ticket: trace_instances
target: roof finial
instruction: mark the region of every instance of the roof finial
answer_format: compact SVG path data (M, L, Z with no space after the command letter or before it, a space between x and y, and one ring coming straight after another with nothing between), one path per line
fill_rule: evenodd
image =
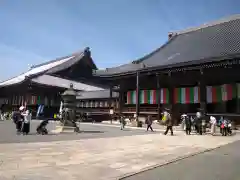
M89 47L86 47L84 51L85 56L91 56L91 52Z
M169 32L168 35L168 39L170 40L174 35L174 33L173 32Z

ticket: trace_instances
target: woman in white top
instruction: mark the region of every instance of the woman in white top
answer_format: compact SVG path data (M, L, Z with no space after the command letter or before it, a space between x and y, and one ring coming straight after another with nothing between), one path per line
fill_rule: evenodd
M215 117L214 116L210 116L211 132L211 134L214 135L216 130L216 126L217 122Z
M30 110L27 110L23 113L22 114L24 118L22 129L22 133L25 135L26 135L30 132L30 128L31 114L29 111Z

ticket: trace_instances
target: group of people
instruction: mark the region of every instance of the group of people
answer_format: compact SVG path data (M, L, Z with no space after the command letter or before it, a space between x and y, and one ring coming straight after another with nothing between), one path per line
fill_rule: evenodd
M182 121L182 125L187 135L190 135L192 130L195 130L197 134L203 135L201 134L206 133L207 125L207 117L202 114L201 112L197 112L195 117L189 117L188 115L184 114L181 116ZM220 127L220 132L222 135L223 136L231 135L232 133L232 123L229 119L222 117L217 122L217 120L214 116L210 116L209 121L210 127L210 131L212 135L215 135L216 133L216 128L219 127Z
M186 114L182 114L181 117L182 122L181 123L183 128L187 135L190 135L192 131L194 131L198 134L201 135L205 133L206 133L208 125L210 125L210 132L212 136L216 135L216 130L218 126L220 128L220 132L223 136L232 135L232 123L228 118L222 117L218 120L214 116L210 116L208 121L206 115L205 117L204 112L199 109L195 116L189 116ZM162 114L162 121L166 128L164 135L167 135L170 130L171 135L173 135L173 126L174 124L170 109L166 108ZM148 115L145 121L146 127L146 131L153 130L152 126L153 122L151 115ZM123 115L120 119L121 126L121 130L125 129L126 121Z
M165 109L163 113L162 120L164 124L165 126L166 124L166 129L164 133L164 135L167 135L170 130L172 137L173 135L173 125L174 125L172 116L170 112L170 109L166 108ZM152 124L153 122L152 117L149 115L147 118L145 124L146 122L147 128L147 132L149 129L153 132Z
M166 108L165 107L164 113L163 111L162 115L163 113L162 120L164 123L165 126L166 124L166 129L164 133L164 135L167 135L169 131L170 130L172 137L173 135L173 121L170 111L170 109ZM152 123L153 125L153 120L151 115L148 115L146 119L145 124L147 125L147 129L145 130L149 131L149 128L153 133Z
M166 124L166 129L164 133L164 135L167 135L170 129L171 135L173 135L173 121L170 111L170 109L165 108L165 111L163 113L163 119L165 126ZM153 133L152 123L153 125L153 120L151 115L148 115L145 121L146 127L147 127L146 129L147 131L151 130ZM125 120L124 116L121 116L120 119L121 127L120 127L122 131L124 129L126 124L126 120Z
M23 106L21 106L18 110L14 111L12 117L14 124L15 122L17 134L19 134L28 135L30 131L30 127L31 115L30 111L28 110Z

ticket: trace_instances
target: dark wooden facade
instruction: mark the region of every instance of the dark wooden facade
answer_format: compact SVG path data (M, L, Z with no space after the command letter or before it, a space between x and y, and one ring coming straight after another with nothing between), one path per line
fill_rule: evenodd
M112 110L116 113L119 109L119 102L118 93L114 92L112 92L112 90L105 89L105 90L98 91L80 92L78 93L77 98L77 112L83 114L93 117L94 117L95 120L101 120L99 121L105 120L109 120L113 118L115 118L111 115L110 114L110 110Z
M184 113L195 113L198 108L203 108L207 113L214 114L239 114L239 101L240 101L238 93L239 91L240 76L236 75L240 69L239 62L238 60L232 64L228 64L220 66L210 64L204 67L185 69L184 68L178 71L160 72L162 71L157 72L145 73L136 73L136 75L129 78L122 82L120 88L121 96L123 96L123 100L120 105L123 113L150 114L154 114L159 116L164 107L170 107L175 114ZM231 85L231 93L228 88L226 91L226 97L230 92L230 99L221 99L217 100L218 102L211 103L207 98L208 95L207 88L212 87L216 87L224 85ZM190 101L176 102L176 98L178 98L176 92L176 88L188 88L197 87L199 90L198 101ZM154 90L159 93L161 89L167 89L169 94L168 100L164 102L161 96L157 93L155 102L140 103L140 92L143 90ZM136 91L136 103L127 104L127 91ZM139 77L139 84L137 81ZM137 78L137 74L140 76Z
M26 82L7 87L1 89L1 99L5 101L2 104L2 110L6 112L7 111L11 111L18 108L23 105L24 106L26 105L33 112L33 116L35 116L37 111L38 105L42 104L45 106L44 109L44 115L47 117L53 117L53 114L59 111L60 99L61 99L60 95L63 91L64 89L58 87L54 87L37 84L32 83L26 81Z
M119 103L118 98L111 98L111 101L109 97L108 99L104 98L105 99L96 99L92 100L92 99L79 100L77 103L77 107L80 111L85 112L91 112L98 113L109 114L110 109L114 109L116 112L119 108Z
M229 116L233 119L239 119L240 111L240 76L238 75L240 68L240 60L228 60L220 62L204 64L197 66L177 68L169 69L165 71L158 70L149 72L147 71L135 72L135 74L122 76L121 77L105 78L112 82L115 82L115 90L119 92L119 107L115 112L131 116L135 114L138 116L142 116L151 115L159 119L164 108L166 107L171 109L175 117L179 118L181 113L195 114L200 107L208 114ZM144 96L143 92L155 92L155 100L151 100L147 99L143 100ZM188 95L185 91L185 99L181 100L180 94L176 92L180 89L178 88L189 90ZM134 102L128 102L128 92L132 92L135 91ZM194 88L198 91L197 97L195 93L195 100L190 98L190 90ZM162 90L168 91L168 97L162 97L159 92ZM213 91L210 98L209 94L209 89ZM149 98L150 94L145 94L145 98ZM217 92L218 88L221 92Z
M45 105L44 112L44 116L49 117L53 117L54 114L59 112L59 110L61 99L61 94L69 87L58 86L55 82L43 84L32 81L32 79L45 74L49 75L52 77L57 77L59 82L57 84L61 84L61 79L89 85L97 88L99 84L104 84L95 77L92 76L92 70L97 68L91 58L89 48L82 53L79 53L75 55L68 56L73 58L65 62L60 65L55 66L40 73L34 74L30 76L25 78L23 81L0 87L0 101L1 107L3 111L10 111L14 109L18 108L22 105L26 105L33 112L33 116L35 115L39 104ZM50 62L38 65L32 68L38 68L47 64L51 64L66 58L66 57ZM84 89L73 87L78 91L85 90Z

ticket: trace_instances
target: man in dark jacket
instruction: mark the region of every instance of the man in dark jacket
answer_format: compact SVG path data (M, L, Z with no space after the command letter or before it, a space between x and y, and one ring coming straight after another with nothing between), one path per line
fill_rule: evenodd
M17 133L20 133L22 128L22 121L23 117L22 117L20 109L19 111L17 110L13 112L13 117L12 115L13 120L14 124L15 122Z
M185 122L186 128L185 130L187 135L190 135L192 126L192 122L190 118L186 115L184 118L185 118Z
M197 113L196 114L196 124L198 129L198 133L201 135L202 135L206 122L204 125L203 121L204 117L204 113L203 109L199 108Z
M146 120L147 127L147 131L150 129L153 133L152 125L152 121L153 123L152 119L153 118L149 115Z
M173 121L172 117L170 113L170 109L167 109L166 107L165 111L167 112L164 113L166 117L166 123L167 127L165 132L164 135L166 135L170 129L171 132L172 137L173 135L173 127L172 129L173 125Z

